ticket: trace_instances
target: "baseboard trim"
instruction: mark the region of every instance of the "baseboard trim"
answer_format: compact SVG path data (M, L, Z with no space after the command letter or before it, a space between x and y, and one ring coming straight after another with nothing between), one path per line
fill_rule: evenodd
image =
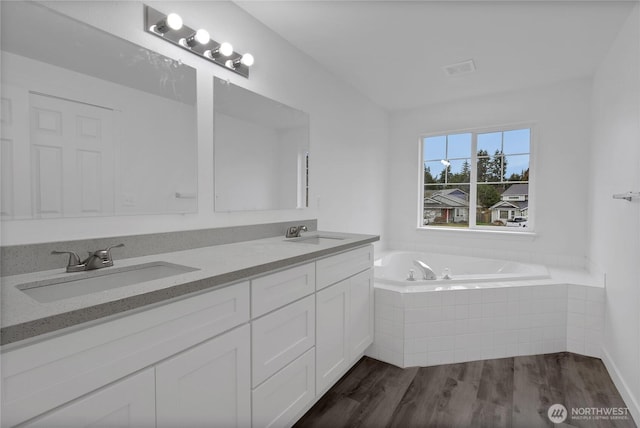
M626 404L637 426L640 421L640 406L637 400L622 377L616 365L607 350L602 347L602 360L610 376L619 392Z

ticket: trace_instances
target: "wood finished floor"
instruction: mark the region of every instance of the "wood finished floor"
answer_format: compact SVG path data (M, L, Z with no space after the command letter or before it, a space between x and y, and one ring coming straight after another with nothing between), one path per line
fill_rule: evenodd
M626 420L576 420L569 417L564 423L554 424L547 418L547 411L552 404L561 403L568 409L587 407L626 407L608 374L601 360L570 353L550 354L488 360L438 366L403 369L366 357L361 360L296 423L295 428L386 427L400 428L423 427L484 427L488 428L511 427L519 428L538 427L586 427L591 428L636 427L630 414Z

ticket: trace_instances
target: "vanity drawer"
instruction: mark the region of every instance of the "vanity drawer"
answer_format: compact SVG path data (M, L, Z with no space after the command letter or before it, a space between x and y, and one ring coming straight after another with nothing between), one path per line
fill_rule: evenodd
M315 349L312 348L254 390L252 394L253 399L252 414L254 428L275 427L287 427L292 425L300 414L308 408L315 398Z
M255 387L315 345L315 295L312 295L252 322L252 385Z
M373 265L373 245L367 246L322 259L316 262L316 289L319 290L352 276L369 268Z
M315 292L315 263L309 263L304 265L278 272L252 280L251 285L252 313L252 317L258 317L280 307L312 293Z
M172 302L95 325L2 353L2 378L3 384L2 405L3 425L12 426L97 389L109 383L175 354L241 324L249 321L249 282L247 281Z

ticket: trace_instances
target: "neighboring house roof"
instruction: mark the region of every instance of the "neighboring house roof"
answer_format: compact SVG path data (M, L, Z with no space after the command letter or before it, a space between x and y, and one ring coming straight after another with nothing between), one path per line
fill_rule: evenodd
M528 201L500 201L490 207L491 210L503 208L510 208L515 209L524 210L528 209Z
M424 208L429 209L464 208L469 208L469 203L466 197L467 193L459 189L448 189L435 192L430 196L424 199Z
M502 193L502 196L511 196L528 195L528 183L518 183L512 185L508 188Z

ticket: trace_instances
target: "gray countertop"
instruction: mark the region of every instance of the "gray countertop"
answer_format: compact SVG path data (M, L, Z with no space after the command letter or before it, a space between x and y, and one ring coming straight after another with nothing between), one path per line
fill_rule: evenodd
M123 267L152 262L164 262L188 266L197 270L159 279L47 303L38 302L17 288L21 284L39 281L45 281L74 274L65 273L65 268L3 277L1 285L0 315L1 331L0 344L5 345L53 332L85 322L96 320L177 297L243 280L275 270L323 257L377 241L380 236L326 232L314 232L309 235L335 236L341 238L323 241L319 243L289 242L280 236L256 240L120 260L115 260L115 267Z

